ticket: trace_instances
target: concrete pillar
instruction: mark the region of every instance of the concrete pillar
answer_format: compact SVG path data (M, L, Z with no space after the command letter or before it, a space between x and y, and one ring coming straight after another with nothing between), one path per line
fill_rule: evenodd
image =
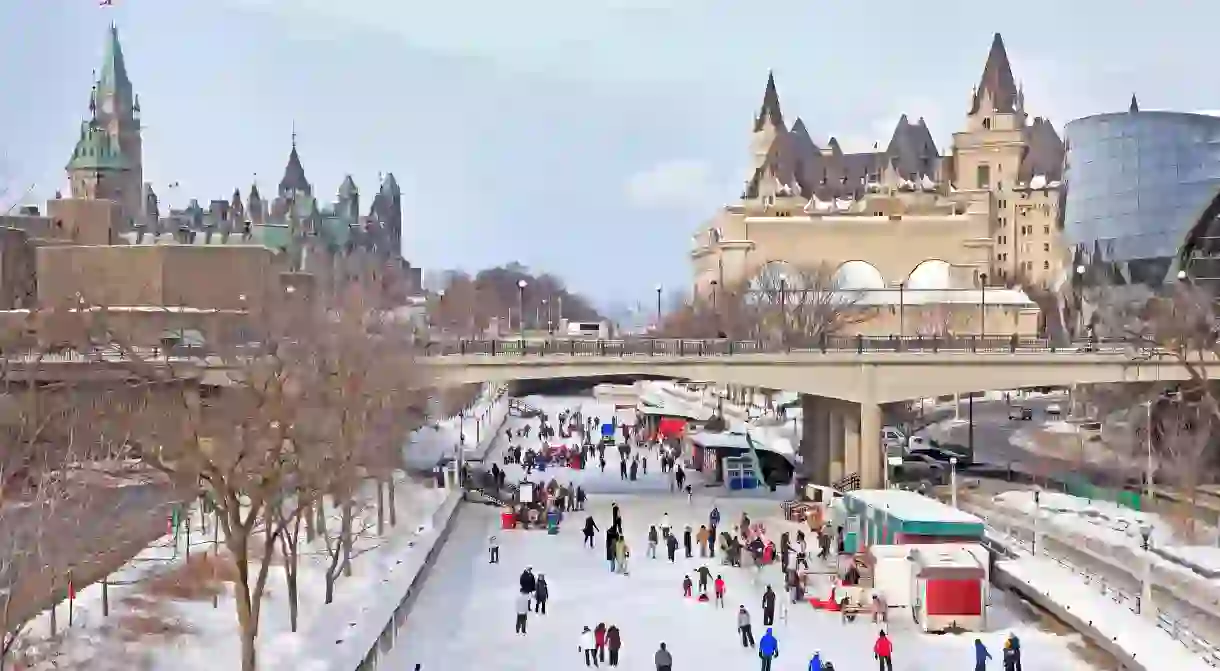
M841 412L839 416L843 430L844 465L843 472L845 476L860 472L860 446L861 442L860 417L853 404L847 405L850 411Z
M846 441L844 415L840 403L836 403L834 411L829 414L828 438L829 442L829 482L836 482L846 474L845 453L845 445Z
M884 487L883 452L880 446L881 416L881 410L879 405L875 403L860 403L859 408L859 433L861 487L870 489Z
M953 397L954 413L954 420L960 420L961 418L960 414L961 408L961 401L959 393L954 393Z
M830 447L828 439L828 400L814 395L801 394L802 412L802 432L799 449L802 456L804 472L814 484L828 484L830 473Z

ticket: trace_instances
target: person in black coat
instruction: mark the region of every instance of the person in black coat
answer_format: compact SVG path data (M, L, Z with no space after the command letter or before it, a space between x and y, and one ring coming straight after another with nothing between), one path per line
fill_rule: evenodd
M538 574L535 586L535 613L546 614L546 604L549 597L549 588L544 575Z
M594 547L594 533L599 530L592 516L588 516L585 522L583 531L584 535L584 543L590 547Z
M769 584L762 597L763 621L764 626L772 626L774 622L775 606L776 596Z
M612 505L612 525L620 525L621 520L620 515L620 509L618 504L615 501Z
M527 567L520 576L519 581L521 593L528 594L533 594L536 589L536 580L531 567Z
M692 558L692 528L688 525L684 528L683 539L683 544L686 558Z
M611 571L615 571L616 565L615 551L616 542L618 538L617 526L612 526L606 530L605 537L605 546L606 560L609 562Z
M666 542L669 561L674 562L678 545L678 540L672 533L666 536Z

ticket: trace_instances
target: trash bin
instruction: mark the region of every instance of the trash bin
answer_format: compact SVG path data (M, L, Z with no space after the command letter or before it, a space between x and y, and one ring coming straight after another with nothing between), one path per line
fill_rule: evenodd
M547 514L547 530L549 535L557 535L559 530L560 514L556 511L549 511Z
M511 511L504 511L501 515L501 521L502 529L508 530L516 528L516 521L514 513Z

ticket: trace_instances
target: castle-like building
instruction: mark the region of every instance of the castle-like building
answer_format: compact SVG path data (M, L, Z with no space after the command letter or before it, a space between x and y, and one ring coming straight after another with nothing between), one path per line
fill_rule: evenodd
M109 28L102 67L89 98L89 116L81 125L80 134L67 166L71 198L90 200L107 199L120 204L114 235L116 244L258 245L285 255L295 270L308 270L322 252L329 256L363 251L387 259L401 260L402 202L401 189L391 173L384 176L366 214L361 211L360 192L350 175L343 180L334 203L321 203L306 175L294 136L283 176L273 197L265 198L255 183L250 186L244 199L239 188L229 198L209 200L206 206L193 199L185 209L164 211L151 184L144 182L140 101L129 78L116 26Z
M951 311L954 303L972 304L973 326L965 324L965 315L944 330L1004 333L1029 330L1027 314L1038 311L1023 289L1052 287L1062 280L1068 260L1060 235L1064 145L1049 119L1028 117L1023 89L1015 80L1001 36L996 33L979 81L968 97L962 130L954 133L950 150L942 153L923 119L902 115L884 149L879 142L871 152L846 153L833 136L823 146L814 141L802 118L786 124L774 77L769 75L760 109L753 122L750 146L751 161L740 200L724 207L694 235L692 254L695 293L706 296L793 267L825 266L834 269L838 288L867 291L867 300L881 304L934 305ZM877 327L888 333L912 332L910 325L883 323ZM987 313L985 327L977 315Z

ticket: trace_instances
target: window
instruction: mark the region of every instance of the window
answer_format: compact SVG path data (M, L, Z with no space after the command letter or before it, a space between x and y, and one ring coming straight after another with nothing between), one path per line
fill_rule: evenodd
M1043 269L1045 270L1049 270L1050 268L1049 261L1044 261L1043 265Z
M1006 201L1002 199L998 201L998 208L1001 209L1005 209L1007 204Z
M1050 234L1050 226L1048 225L1046 225L1042 228L1044 228L1044 234Z
M1044 252L1050 252L1050 244L1048 243L1044 243L1043 246Z
M990 185L990 168L987 164L982 164L977 166L976 175L977 188L981 189L986 188Z
M991 126L991 119L989 118L985 118L982 123L984 129L990 130Z

